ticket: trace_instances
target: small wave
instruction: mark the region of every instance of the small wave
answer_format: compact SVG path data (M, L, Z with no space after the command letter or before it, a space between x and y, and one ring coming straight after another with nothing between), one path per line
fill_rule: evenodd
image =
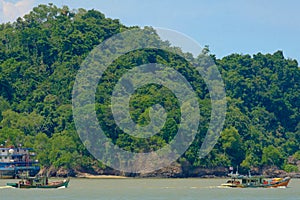
M6 189L13 188L11 186L0 186L0 189Z

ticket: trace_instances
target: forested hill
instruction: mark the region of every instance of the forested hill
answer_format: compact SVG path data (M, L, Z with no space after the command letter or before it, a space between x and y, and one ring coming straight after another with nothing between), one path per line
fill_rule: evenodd
M177 129L179 108L175 97L166 88L155 85L139 89L131 100L133 120L143 125L149 122L149 107L159 101L168 110L168 118L165 126L158 135L146 140L140 140L130 137L117 128L109 110L108 99L112 89L109 85L109 81L115 82L120 74L119 69L123 73L131 67L151 62L164 63L170 62L178 71L182 72L197 92L203 115L207 117L201 123L195 141L178 161L178 165L184 166L186 174L198 168L212 169L221 166L239 166L245 170L273 166L291 172L300 171L300 71L296 60L284 58L282 50L274 53L249 55L233 54L218 60L212 55L221 73L226 87L227 101L227 109L225 126L215 147L205 158L199 159L199 148L206 133L211 109L209 95L201 77L192 77L193 73L183 60L176 60L176 56L166 53L145 50L131 53L130 58L120 58L107 73L107 77L114 77L99 84L96 98L98 103L96 107L99 120L114 143L129 151L146 152L159 148L171 141ZM0 25L0 144L14 145L21 144L27 147L33 147L42 166L77 171L95 173L99 172L106 167L94 159L84 147L75 129L72 111L72 90L76 74L81 64L91 50L106 39L116 34L132 28L124 26L117 20L106 18L100 11L83 9L71 10L66 6L59 8L50 4L37 6L28 14L14 22ZM204 54L209 54L209 49L205 49ZM192 62L200 62L198 58Z

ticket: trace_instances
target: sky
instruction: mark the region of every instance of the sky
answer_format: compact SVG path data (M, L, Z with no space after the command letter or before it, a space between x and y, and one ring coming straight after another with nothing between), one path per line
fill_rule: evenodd
M53 0L50 2L60 7L66 4L70 9L82 8L99 10L108 17L115 19L119 19L121 23L130 26L134 25L160 27L177 31L190 37L196 41L201 46L208 45L212 54L215 54L219 58L235 53L252 55L258 53L273 53L278 50L282 50L286 58L297 59L300 64L300 1L296 0L253 0L249 1L245 0L152 0L92 0L88 1L76 0ZM39 4L47 4L51 1L43 0L0 0L0 23L12 21L28 12L35 6Z

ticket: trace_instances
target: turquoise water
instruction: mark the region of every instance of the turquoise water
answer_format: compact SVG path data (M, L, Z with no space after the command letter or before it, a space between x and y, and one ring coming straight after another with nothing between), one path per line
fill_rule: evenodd
M221 200L245 200L243 199L256 200L300 200L300 179L292 179L288 188L276 188L272 189L254 188L243 189L231 188L221 188L217 186L226 181L225 179L71 179L69 188L63 189L16 189L3 187L8 182L13 182L16 180L0 180L0 200L15 200L19 199L26 200L46 200L50 199L67 200L82 200L87 199L92 200L96 199L111 200L138 200L142 199L147 200L190 200L199 199L208 200L212 199Z

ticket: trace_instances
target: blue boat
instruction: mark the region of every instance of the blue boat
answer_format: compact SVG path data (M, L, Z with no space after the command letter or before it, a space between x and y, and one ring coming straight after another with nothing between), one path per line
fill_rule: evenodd
M30 148L14 147L13 146L7 147L0 146L0 178L17 178L20 173L24 172L28 172L30 176L35 176L40 170L39 164L38 160L34 160L35 154L35 153L31 151L34 149Z

